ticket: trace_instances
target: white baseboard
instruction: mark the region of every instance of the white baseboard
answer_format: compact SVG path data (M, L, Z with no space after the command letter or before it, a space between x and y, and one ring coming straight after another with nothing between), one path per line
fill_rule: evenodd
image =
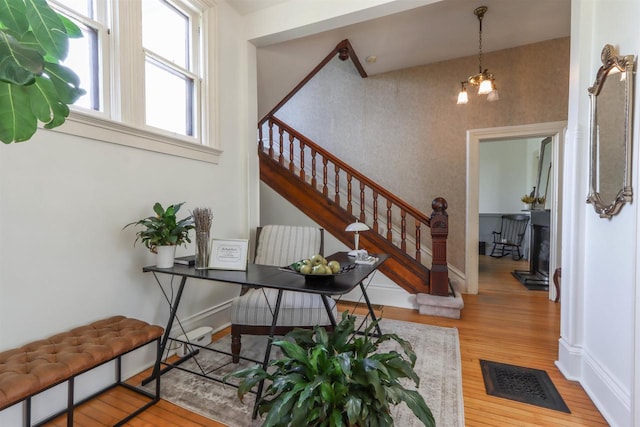
M600 411L605 419L611 427L623 427L632 425L631 395L608 371L586 352L584 354L583 377L580 382L586 392Z
M567 379L573 381L579 381L582 377L582 347L572 346L563 338L559 338L559 358L555 363L558 368Z
M630 393L625 391L625 387L621 386L615 378L581 347L569 345L563 337L559 341L559 359L555 364L568 380L578 381L610 426L615 427L624 427L632 425L631 398Z
M175 319L171 332L171 336L174 337L178 336L202 326L208 326L213 328L213 333L215 333L230 325L229 321L230 317L228 313L231 305L231 301L227 301L208 308L202 311L182 319Z

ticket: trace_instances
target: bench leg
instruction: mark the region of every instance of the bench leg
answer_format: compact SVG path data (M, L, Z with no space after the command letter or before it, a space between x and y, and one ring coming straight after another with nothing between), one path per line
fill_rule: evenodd
M25 427L30 427L31 425L31 397L27 397L25 401L25 404L23 408L24 412L23 414L24 424Z
M67 427L73 427L73 420L74 406L75 408L74 401L74 381L75 377L71 377L68 381L68 395L67 418Z

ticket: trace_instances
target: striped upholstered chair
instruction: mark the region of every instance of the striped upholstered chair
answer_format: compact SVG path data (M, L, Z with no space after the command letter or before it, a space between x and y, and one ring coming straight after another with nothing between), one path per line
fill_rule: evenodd
M312 227L273 225L268 225L257 229L255 264L286 266L317 253L323 254L324 238L324 230ZM241 335L269 335L273 318L272 311L275 307L278 291L273 289L252 288L233 300L231 308L231 326L233 363L238 363L241 349ZM331 326L326 310L320 295L290 291L284 291L276 327L275 335L283 335L296 327ZM337 318L337 310L334 305L333 310L334 318Z

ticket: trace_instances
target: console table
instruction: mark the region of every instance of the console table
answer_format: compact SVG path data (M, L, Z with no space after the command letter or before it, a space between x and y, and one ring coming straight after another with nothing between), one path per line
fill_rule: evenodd
M368 309L368 315L373 321L377 320L374 311L367 294L364 282L389 256L385 254L379 254L375 263L371 265L358 264L353 268L341 275L306 280L304 276L280 267L254 264L248 264L246 271L237 271L208 269L198 270L193 267L175 264L173 268L144 267L142 272L152 272L157 282L161 286L158 274L165 274L180 278L180 283L174 298L168 299L170 314L161 343L161 347L158 358L162 359L169 341L176 339L169 337L188 278L219 282L232 283L244 286L270 288L279 290L274 310L270 336L262 363L265 371L269 363L272 343L283 291L293 291L320 294L332 325L336 326L336 321L331 310L332 296L344 295L359 286ZM200 350L195 350L173 363L159 360L151 376L142 383L147 383L171 369L175 368L187 359L192 357ZM327 257L327 260L337 260L343 265L355 263L354 259L348 257L347 252L339 252ZM257 405L262 392L262 383L257 390L256 404L254 408L254 418L257 412ZM220 382L219 378L205 376L209 379ZM194 347L206 348L195 344L189 344ZM382 334L378 324L377 333ZM188 371L202 376L200 373Z

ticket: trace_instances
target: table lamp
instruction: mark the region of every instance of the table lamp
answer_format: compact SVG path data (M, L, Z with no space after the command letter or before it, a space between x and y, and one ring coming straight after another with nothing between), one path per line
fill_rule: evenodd
M370 229L366 224L358 222L358 219L356 222L348 225L344 231L351 232L355 232L354 238L355 244L355 249L348 253L349 256L356 257L359 250L359 231L366 231Z

